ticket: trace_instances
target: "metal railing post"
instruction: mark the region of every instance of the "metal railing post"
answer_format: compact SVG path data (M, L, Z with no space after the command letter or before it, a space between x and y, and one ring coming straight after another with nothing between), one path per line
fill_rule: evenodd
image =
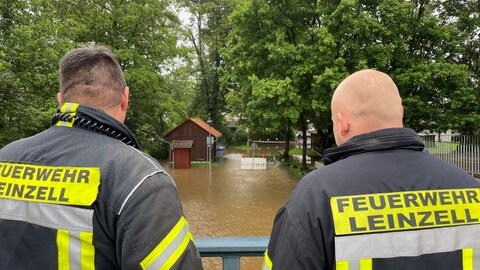
M262 257L267 247L269 239L268 237L215 237L213 238L197 238L195 242L202 257L221 257L222 259L223 270L240 270L240 257Z
M222 256L223 262L223 269L226 270L240 270L240 257L238 256L224 256L223 258Z

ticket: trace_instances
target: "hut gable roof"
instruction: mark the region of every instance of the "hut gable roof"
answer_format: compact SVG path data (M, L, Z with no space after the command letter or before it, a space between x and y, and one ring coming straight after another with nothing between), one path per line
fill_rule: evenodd
M182 126L186 123L190 121L192 122L207 132L209 132L209 126L210 128L210 132L213 137L218 138L223 135L217 130L201 119L199 118L189 118L179 125L177 126L166 134L165 133L165 137L167 137L171 134L176 130Z
M223 135L217 130L213 127L211 126L207 123L202 120L203 119L197 118L190 118L190 120L199 126L203 129L208 132L210 126L210 132L213 137L218 138Z

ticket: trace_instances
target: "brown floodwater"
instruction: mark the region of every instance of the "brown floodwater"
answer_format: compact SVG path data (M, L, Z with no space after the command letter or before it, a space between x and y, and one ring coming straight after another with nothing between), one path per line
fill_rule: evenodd
M194 237L234 237L257 236L269 236L274 218L277 211L283 204L289 196L297 182L284 168L279 167L277 163L269 161L267 165L267 170L240 170L242 153L226 153L224 157L218 161L218 166L206 167L194 167L190 169L173 169L166 165L164 166L175 180L186 217L190 225ZM241 270L261 269L262 258L241 258ZM209 258L203 260L205 270L221 270L221 259Z

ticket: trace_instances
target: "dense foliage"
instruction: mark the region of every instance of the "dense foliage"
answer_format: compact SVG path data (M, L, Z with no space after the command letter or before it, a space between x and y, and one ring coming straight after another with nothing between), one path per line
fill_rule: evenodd
M157 140L165 131L186 118L192 93L187 71L180 65L176 65L178 58L186 55L187 49L176 46L180 36L180 25L177 15L171 9L171 0L118 1L110 0L87 1L65 0L2 0L0 48L1 89L0 100L0 144L35 133L49 125L49 118L56 106L55 94L58 90L58 61L70 49L86 44L96 44L109 46L117 56L125 74L131 93L129 110L126 124L132 129L148 152L158 154L160 141Z
M322 138L321 149L332 145L330 114L330 100L333 90L344 77L358 69L373 68L389 73L397 83L404 101L406 125L418 131L425 129L440 132L450 129L469 134L479 132L480 13L478 0L443 1L439 0L138 0L0 0L0 146L16 139L34 134L49 126L49 119L56 106L55 94L58 88L58 61L68 50L84 44L100 44L108 46L117 54L131 89L131 104L126 124L131 128L149 153L159 156L165 146L159 139L164 133L190 116L212 119L215 127L227 135L226 115L240 118L242 135L248 128L251 137L269 134L291 140L293 129L305 132L313 126ZM190 16L182 25L177 9L185 9Z
M340 1L292 0L247 0L231 16L232 30L225 54L229 82L235 86L227 98L232 109L243 116L253 126L287 129L296 128L305 132L309 124L315 127L324 140L323 148L331 145L330 99L333 91L342 79L349 74L360 69L373 68L389 73L399 86L405 109L405 125L419 131L424 129L441 132L451 129L466 133L477 132L479 123L478 76L478 46L474 49L473 44L478 44L480 30L478 5L452 5L452 1L418 0L410 1L388 0L344 0Z

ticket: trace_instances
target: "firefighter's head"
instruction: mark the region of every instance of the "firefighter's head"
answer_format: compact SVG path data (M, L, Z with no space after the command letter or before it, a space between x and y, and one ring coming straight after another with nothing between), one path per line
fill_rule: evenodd
M124 122L126 113L128 106L129 91L121 68L114 55L108 48L101 46L80 47L67 53L60 62L60 90L57 96L58 101L60 105L66 102L77 103L97 108L103 110L121 122Z
M369 69L356 72L349 76L339 84L333 95L331 103L332 120L336 144L341 145L349 139L354 136L386 128L394 128L403 127L403 110L401 98L394 82L387 74L374 70Z

